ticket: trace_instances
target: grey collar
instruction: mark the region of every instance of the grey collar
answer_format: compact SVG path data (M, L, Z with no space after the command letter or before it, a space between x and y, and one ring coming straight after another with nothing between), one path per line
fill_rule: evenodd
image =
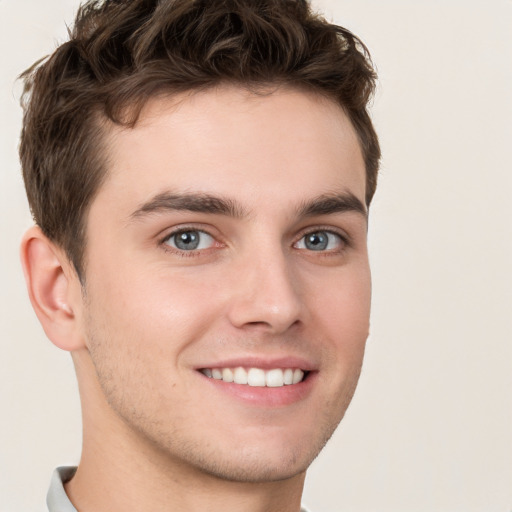
M63 485L74 476L77 468L72 466L65 466L63 467L58 467L53 473L50 486L47 495L47 504L49 512L78 512L72 504L67 496Z

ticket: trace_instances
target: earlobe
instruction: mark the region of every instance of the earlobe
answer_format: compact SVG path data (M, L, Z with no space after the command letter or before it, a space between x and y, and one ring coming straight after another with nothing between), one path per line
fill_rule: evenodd
M47 336L55 345L64 350L71 351L83 348L84 344L80 331L76 309L82 305L75 300L77 295L73 290L79 285L77 276L63 251L59 248L44 235L39 227L34 226L25 233L21 245L21 260L31 303L40 322Z

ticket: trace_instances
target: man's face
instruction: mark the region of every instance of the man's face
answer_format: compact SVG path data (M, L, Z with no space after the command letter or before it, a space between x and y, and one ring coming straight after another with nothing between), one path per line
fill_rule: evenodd
M104 414L120 419L131 435L127 451L146 444L168 460L225 478L249 482L287 478L304 471L334 431L351 399L359 375L368 329L370 302L370 276L366 246L365 168L355 133L343 111L331 101L303 92L281 89L269 95L255 95L236 88L223 87L205 92L151 101L135 129L112 128L109 138L109 174L93 203L88 217L83 324L83 333L95 371L87 379L98 379L102 395L91 399Z

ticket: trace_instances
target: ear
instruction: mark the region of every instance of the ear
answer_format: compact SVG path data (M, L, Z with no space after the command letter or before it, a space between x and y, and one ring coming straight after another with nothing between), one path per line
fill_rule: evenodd
M63 250L58 247L45 236L39 227L34 226L25 233L21 245L21 260L31 303L40 322L47 336L55 345L64 350L69 351L77 350L86 346L81 333L79 320L82 303L81 285L75 270Z

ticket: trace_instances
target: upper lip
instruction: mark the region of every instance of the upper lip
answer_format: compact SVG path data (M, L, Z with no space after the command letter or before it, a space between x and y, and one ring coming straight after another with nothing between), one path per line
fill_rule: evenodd
M196 369L231 368L241 367L248 368L258 368L266 370L280 368L284 369L289 368L297 368L306 371L312 371L316 369L315 365L309 360L305 358L296 356L286 356L266 358L260 356L250 357L232 357L225 359L207 362L204 364L196 366Z

